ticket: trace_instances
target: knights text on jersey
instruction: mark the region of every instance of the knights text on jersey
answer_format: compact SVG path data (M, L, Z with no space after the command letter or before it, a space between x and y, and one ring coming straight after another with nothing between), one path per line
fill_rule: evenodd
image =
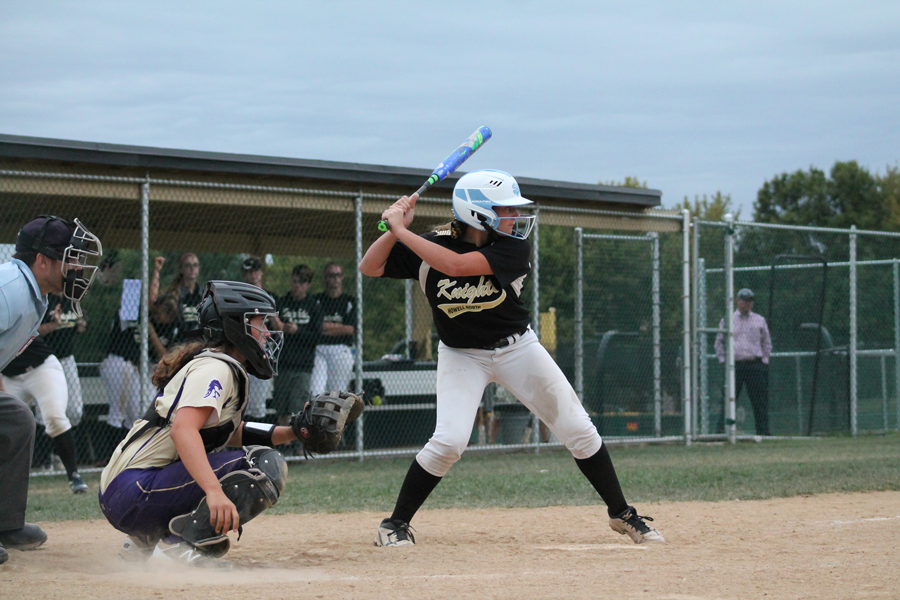
M475 251L482 253L490 264L493 275L451 277L432 268L400 242L395 244L385 265L384 276L389 278L418 280L429 302L438 334L443 343L453 348L481 348L492 344L515 333L523 331L529 325L529 313L520 299L525 277L530 270L530 247L527 241L504 237L480 248L467 242L452 239L449 231L425 233L422 237L460 254Z

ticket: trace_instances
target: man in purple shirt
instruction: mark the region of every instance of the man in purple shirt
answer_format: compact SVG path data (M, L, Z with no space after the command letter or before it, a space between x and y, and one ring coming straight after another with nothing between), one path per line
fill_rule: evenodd
M771 339L765 318L752 311L754 304L754 295L751 289L744 288L739 291L736 298L737 309L733 315L734 348L735 358L735 397L739 397L742 387L746 384L755 419L757 435L766 436L771 435L768 420L768 364L772 349ZM718 333L715 343L715 349L720 364L725 362L724 333ZM718 327L724 331L725 323L723 318Z

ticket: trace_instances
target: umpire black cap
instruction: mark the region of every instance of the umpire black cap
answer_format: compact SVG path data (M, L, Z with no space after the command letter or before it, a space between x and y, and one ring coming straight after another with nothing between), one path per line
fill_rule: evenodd
M749 301L754 300L754 295L753 291L748 288L744 288L737 292L737 298L742 300Z
M37 252L56 260L63 260L65 250L70 246L75 228L73 223L55 216L41 215L23 226L18 234L15 247L17 252Z

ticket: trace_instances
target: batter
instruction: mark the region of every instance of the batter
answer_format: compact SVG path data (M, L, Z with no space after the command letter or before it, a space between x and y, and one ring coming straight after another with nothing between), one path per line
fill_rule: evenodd
M409 522L467 446L483 391L491 381L504 386L544 422L570 451L580 469L607 505L611 529L640 543L665 541L659 532L645 523L653 519L640 516L625 500L606 447L567 379L530 328L528 312L521 299L524 280L531 267L527 238L533 226L534 215L520 215L517 209L533 202L521 196L516 180L503 171L485 170L469 173L459 179L453 191L454 220L449 226L418 236L407 229L413 221L417 196L399 198L381 217L390 227L368 250L359 267L364 275L417 280L429 301L439 338L437 385L437 422L434 434L413 462L404 480L392 515L382 521L375 538L376 546L404 546L416 543Z

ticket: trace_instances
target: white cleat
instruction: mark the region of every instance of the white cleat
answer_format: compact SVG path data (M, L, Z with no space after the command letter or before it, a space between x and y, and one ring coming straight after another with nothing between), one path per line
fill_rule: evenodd
M152 555L159 556L187 565L194 567L224 570L231 570L233 566L231 562L217 558L184 541L173 544L168 544L160 541Z
M391 547L415 545L415 539L409 524L398 520L392 520L388 518L383 520L377 531L374 545L382 547Z
M127 536L122 546L116 555L125 562L135 563L145 561L152 556L156 545L156 541L146 540L136 536Z
M638 515L634 507L628 506L626 510L609 520L610 527L619 534L628 535L634 542L638 544L650 542L665 542L663 536L654 528L646 524L646 521L654 521L650 517Z

